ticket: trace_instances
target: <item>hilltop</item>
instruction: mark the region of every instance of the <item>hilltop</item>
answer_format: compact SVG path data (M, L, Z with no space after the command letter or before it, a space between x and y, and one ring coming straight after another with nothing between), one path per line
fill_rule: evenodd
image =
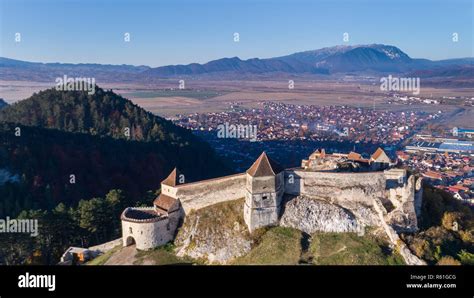
M60 91L53 88L39 92L24 100L15 103L7 107L0 112L0 121L45 128L56 129L63 131L88 134L93 135L138 141L166 141L171 143L184 145L188 142L198 142L192 134L164 119L144 110L129 100L111 91L104 90L97 86L94 94L78 91ZM126 133L129 128L129 134Z
M227 167L207 144L187 131L162 118L155 116L115 93L98 88L95 94L89 96L86 92L48 90L42 91L26 99L4 108L0 112L0 169L17 178L7 183L0 184L0 214L14 216L24 209L33 208L49 209L62 202L68 205L74 204L81 200L103 195L113 188L122 189L134 200L143 200L148 190L155 190L161 187L159 183L176 164L185 169L189 180L207 178L230 172ZM21 136L15 136L17 128L21 129ZM71 183L71 175L74 175L74 183Z

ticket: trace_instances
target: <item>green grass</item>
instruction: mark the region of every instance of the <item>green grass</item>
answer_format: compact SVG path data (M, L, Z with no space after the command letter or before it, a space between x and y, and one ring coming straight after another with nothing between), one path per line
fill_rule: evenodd
M283 227L275 227L270 229L262 235L258 242L259 242L248 254L235 260L234 264L241 265L291 265L298 264L301 253L301 232L295 229Z
M160 265L183 264L194 264L193 260L186 258L181 258L175 255L174 249L174 245L170 244L166 244L166 245L158 247L152 250L144 251L138 251L136 257L137 260L134 263L134 265L141 265L145 264L154 265Z
M355 233L313 233L309 250L313 257L313 264L320 265L401 265L405 264L403 259L398 253L389 251L387 244L371 235L359 236Z
M93 259L85 264L86 265L104 265L109 259L112 255L119 251L122 247L122 245L118 245L116 246L105 253Z
M302 253L301 241L302 237L301 231L285 227L267 227L253 232L251 236L254 242L252 250L247 254L233 261L230 265L294 265L299 264L302 258L316 265L401 265L405 264L402 257L396 252L390 251L385 241L368 234L362 236L352 233L316 233L312 235L308 251ZM187 257L182 258L175 255L175 247L172 243L147 251L137 251L135 265L147 264L152 265L187 264L205 264L205 262ZM122 246L117 246L106 253L90 261L86 265L103 265L112 255L120 250ZM218 208L222 213L227 213L240 204L239 200L227 206L223 204Z
M179 90L181 89L171 90L167 90L140 91L128 93L127 92L127 96L139 98L145 98L168 97L185 97L198 99L200 100L207 99L219 96L226 94L226 92L217 91L209 90L199 90L187 89Z

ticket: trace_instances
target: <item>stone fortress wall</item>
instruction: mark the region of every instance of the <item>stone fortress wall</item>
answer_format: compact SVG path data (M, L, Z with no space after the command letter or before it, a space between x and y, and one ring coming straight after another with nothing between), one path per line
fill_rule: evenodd
M342 172L307 171L299 169L285 169L284 174L284 186L283 193L291 195L304 195L321 199L340 206L349 210L357 216L361 224L369 226L380 226L379 217L372 211L375 198L383 203L389 202L394 207L387 219L390 223L400 227L400 230L415 230L417 226L414 204L415 194L413 181L414 177L407 179L405 170L392 169L384 171L356 173ZM170 193L180 199L185 215L192 210L198 210L217 203L234 200L246 197L246 173L175 186Z
M342 172L306 171L302 169L286 169L285 174L285 192L294 195L304 195L317 198L339 206L352 212L361 224L369 226L380 226L380 219L374 211L373 206L375 201L380 202L385 211L387 221L400 231L413 231L417 229L417 218L414 206L415 195L414 176L407 177L406 171L401 169L394 169L372 172Z
M300 194L325 198L332 198L336 200L367 201L371 197L381 197L385 188L385 180L383 172L352 173L346 172L325 172L307 171L300 169L289 169L285 171L285 191L287 194L300 195Z
M243 198L245 197L245 191L246 179L245 172L241 174L233 175L191 183L179 185L175 186L175 197L179 199L186 215L188 213L192 210L196 210L218 203L226 201L230 201Z
M414 197L413 186L407 178L405 173L396 172L397 178L393 178L393 170L374 172L358 173L336 172L321 172L307 171L300 169L286 169L284 177L284 193L292 195L306 195L326 199L334 203L348 201L372 204L370 200L374 198L387 198L399 205L396 199ZM172 194L179 198L186 213L203 208L217 203L239 199L245 197L246 173L228 176L175 186ZM397 187L386 188L390 180L398 180L398 176L403 177L403 182Z

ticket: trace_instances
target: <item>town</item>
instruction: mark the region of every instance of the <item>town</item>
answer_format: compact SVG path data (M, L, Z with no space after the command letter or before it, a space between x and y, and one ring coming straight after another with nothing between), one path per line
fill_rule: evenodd
M412 142L405 147L404 150L396 152L397 160L406 168L422 176L427 183L451 193L453 197L470 205L474 205L474 162L472 157L474 150L474 142L468 140L474 136L474 131L455 127L452 130L452 136L449 136L447 131L442 137L434 137L430 135L416 135L412 138Z
M403 167L423 177L427 183L451 193L455 198L474 206L474 192L473 161L474 143L470 141L474 135L474 131L457 127L443 132L442 136L434 136L424 128L430 121L441 118L443 113L405 112L391 112L382 110L342 106L315 106L295 105L271 102L259 102L260 108L243 108L240 103L232 103L229 111L217 113L180 115L172 121L176 124L189 129L204 139L221 155L233 162L236 169L240 171L251 165L254 158L261 151L267 151L285 166L296 166L300 159L319 147L324 148L330 153L349 151L371 152L380 146ZM257 127L256 138L220 137L219 129L225 122L250 128Z
M393 112L382 110L342 106L296 105L263 101L259 103L262 108L243 108L237 103L231 105L229 111L217 113L182 115L178 115L174 122L181 126L192 130L215 131L220 124L227 123L238 125L258 125L257 137L258 141L280 140L351 141L357 143L395 144L404 139L419 128L425 123L440 117L442 113L408 112Z

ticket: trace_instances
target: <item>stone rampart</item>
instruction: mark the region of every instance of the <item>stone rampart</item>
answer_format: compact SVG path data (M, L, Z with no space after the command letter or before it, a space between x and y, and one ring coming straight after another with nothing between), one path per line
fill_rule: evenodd
M245 197L246 173L233 175L219 178L206 180L194 183L180 185L176 187L176 197L180 199L183 208L186 214L193 210L197 210L217 203L239 199Z

